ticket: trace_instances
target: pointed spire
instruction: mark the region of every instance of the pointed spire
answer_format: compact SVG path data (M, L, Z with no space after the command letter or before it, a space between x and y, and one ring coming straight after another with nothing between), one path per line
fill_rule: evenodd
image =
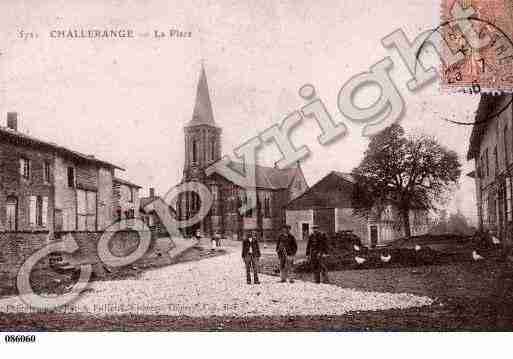
M193 112L193 116L191 122L190 120L186 127L201 125L205 125L216 126L214 120L213 112L208 87L205 69L202 62L200 78L197 87L196 100Z

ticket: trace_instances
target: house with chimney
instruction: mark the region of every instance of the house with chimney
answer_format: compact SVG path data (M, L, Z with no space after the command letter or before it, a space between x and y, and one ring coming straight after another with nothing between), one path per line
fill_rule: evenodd
M125 217L138 213L138 186L115 177L115 172L123 169L118 166L90 155L81 153L54 143L33 137L18 131L18 114L10 111L7 115L7 126L0 126L0 231L9 232L29 232L40 231L52 233L64 231L100 231L111 225L115 220L119 219L119 212Z
M467 156L467 160L474 162L474 170L467 174L475 180L476 199L479 229L491 231L501 238L509 238L511 235L513 219L512 203L513 153L513 110L511 105L512 95L508 94L495 95L482 93L471 134Z
M276 238L277 232L285 223L285 206L291 200L302 194L308 187L302 171L299 164L285 169L256 165L255 170L256 174L255 189L257 193L257 200L252 210L243 215L239 214L239 207L248 201L246 190L217 173L207 176L204 170L213 163L220 160L222 156L222 129L216 124L205 71L202 67L198 84L192 118L184 127L184 136L185 158L182 183L197 181L202 183L210 189L213 199L213 204L209 213L200 223L186 229L187 234L195 233L198 229L209 236L217 232L225 236L235 239L240 239L249 232L254 232L260 235L264 240ZM180 220L192 218L200 208L200 198L193 192L185 192L178 196L176 206L176 214ZM245 170L245 164L232 161L232 167L242 174Z

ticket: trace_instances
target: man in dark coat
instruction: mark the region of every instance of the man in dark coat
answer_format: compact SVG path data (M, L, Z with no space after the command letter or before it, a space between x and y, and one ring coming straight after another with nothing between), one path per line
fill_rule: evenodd
M250 232L245 238L242 243L242 257L244 261L246 270L247 283L251 285L251 272L253 270L254 284L260 284L258 276L259 260L261 255L258 240L256 235Z
M276 250L280 263L280 275L281 279L280 282L283 283L287 281L288 277L291 284L294 282L293 275L293 267L294 257L297 252L297 243L295 238L290 232L290 226L284 225L282 228L282 232L279 236L277 241Z
M328 278L327 269L325 263L324 258L328 253L327 238L325 234L319 231L319 227L315 224L313 227L313 233L309 237L306 250L306 254L311 264L313 271L314 275L314 279L316 283L321 283L321 274L322 272L323 282L327 283L329 282Z

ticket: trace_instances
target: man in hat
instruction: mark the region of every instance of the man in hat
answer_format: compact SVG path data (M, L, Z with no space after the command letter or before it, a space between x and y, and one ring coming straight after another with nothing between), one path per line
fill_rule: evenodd
M311 264L313 271L314 275L314 279L316 283L321 283L321 273L323 278L323 282L327 283L329 282L328 278L326 265L324 259L328 253L327 238L325 234L320 231L318 225L313 225L313 233L309 237L306 250L306 254Z
M290 225L284 225L279 236L277 241L276 250L280 263L280 271L281 283L285 283L289 277L290 284L294 282L293 275L293 267L294 257L297 251L297 243L295 238L290 232Z
M249 232L247 236L243 239L242 246L242 257L245 263L247 283L251 285L251 271L253 272L254 284L260 284L258 276L259 260L261 255L258 241L257 237L253 232Z

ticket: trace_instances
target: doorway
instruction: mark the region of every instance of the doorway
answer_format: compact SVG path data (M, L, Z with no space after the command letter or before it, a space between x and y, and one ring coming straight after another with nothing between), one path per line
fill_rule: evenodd
M371 248L375 248L377 246L378 240L378 230L377 225L371 225L370 228L370 240Z
M310 224L307 222L302 222L301 225L301 240L305 240L309 238L308 237L310 232Z
M8 198L7 196L6 207L6 220L7 230L10 231L17 231L18 213L18 203L17 198L13 196L9 196Z

